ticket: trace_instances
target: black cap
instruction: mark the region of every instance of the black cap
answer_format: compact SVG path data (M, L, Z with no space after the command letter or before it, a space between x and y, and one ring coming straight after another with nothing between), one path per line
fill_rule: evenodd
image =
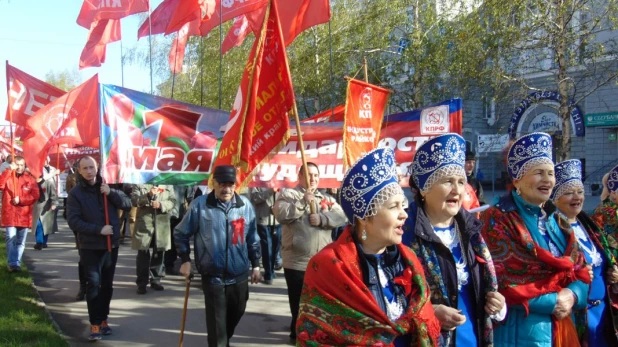
M215 168L213 174L214 179L219 183L236 183L236 170L234 166L226 165L221 165L216 167Z
M466 150L465 157L465 159L466 161L471 160L476 160L476 153L470 150Z

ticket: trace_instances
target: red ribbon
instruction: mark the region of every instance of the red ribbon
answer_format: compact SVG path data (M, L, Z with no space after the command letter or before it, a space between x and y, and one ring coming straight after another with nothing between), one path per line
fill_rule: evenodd
M242 244L244 239L244 227L245 221L242 217L238 219L230 222L232 226L233 231L232 242L233 245L237 245L240 240L240 244Z
M401 276L397 277L394 279L394 283L400 285L404 288L406 296L409 296L412 291L412 272L411 268L407 267L403 272Z
M322 199L320 203L321 209L322 211L329 210L329 207L335 204L333 203L335 202L330 202L325 198L323 199Z

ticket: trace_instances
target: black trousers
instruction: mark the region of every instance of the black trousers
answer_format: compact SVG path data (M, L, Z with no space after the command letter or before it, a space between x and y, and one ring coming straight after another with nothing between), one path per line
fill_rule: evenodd
M137 277L136 284L140 287L146 287L150 281L150 283L160 283L161 279L164 275L163 259L165 251L153 251L153 254L151 258L151 249L143 251L141 250L137 252L136 263L136 271Z
M291 324L290 329L290 338L296 338L296 323L298 315L299 310L300 298L303 286L305 271L301 271L290 269L284 268L284 274L288 290L288 294L290 309L292 316Z
M202 280L202 287L205 298L205 305L208 342L208 347L228 347L236 327L244 314L249 296L248 280L234 284L229 285L215 284L210 284L204 277Z
M86 275L87 283L87 290L86 295L89 318L91 325L99 325L108 318L113 291L113 281L118 255L118 248L113 248L111 253L106 250L98 250L80 249L80 261Z
M182 218L178 218L170 217L170 225L171 245L171 249L165 252L164 261L165 267L168 269L173 269L175 261L178 257L175 244L174 237L174 231L175 227L179 224Z

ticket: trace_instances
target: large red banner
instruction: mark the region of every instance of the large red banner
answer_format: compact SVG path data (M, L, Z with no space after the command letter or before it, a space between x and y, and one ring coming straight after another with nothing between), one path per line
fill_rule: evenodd
M35 177L39 177L45 159L50 148L59 144L78 144L89 143L91 147L98 147L99 125L95 116L99 110L98 74L87 81L39 110L36 115L30 118L27 125L36 134L25 141L23 146L26 163Z
M369 152L377 146L379 139L381 126L390 91L355 79L350 79L348 83L345 112L343 140L345 149L344 164L346 168L350 166L365 154Z

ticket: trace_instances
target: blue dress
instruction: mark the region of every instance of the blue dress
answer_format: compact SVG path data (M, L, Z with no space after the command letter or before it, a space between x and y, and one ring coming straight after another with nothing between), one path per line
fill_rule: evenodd
M455 261L458 277L458 298L457 307L466 318L466 322L456 328L456 342L457 346L477 346L478 343L476 333L476 313L473 300L474 296L472 284L470 280L470 272L465 257L462 257L462 251L459 236L454 225L445 228L433 227L436 234L445 246L450 249L452 255Z
M581 249L584 251L585 257L588 264L592 265L594 277L590 289L588 301L588 311L587 316L588 322L588 346L610 346L605 337L604 330L605 326L604 321L607 316L605 299L606 297L606 287L603 276L606 269L606 261L587 234L580 222L571 224Z

